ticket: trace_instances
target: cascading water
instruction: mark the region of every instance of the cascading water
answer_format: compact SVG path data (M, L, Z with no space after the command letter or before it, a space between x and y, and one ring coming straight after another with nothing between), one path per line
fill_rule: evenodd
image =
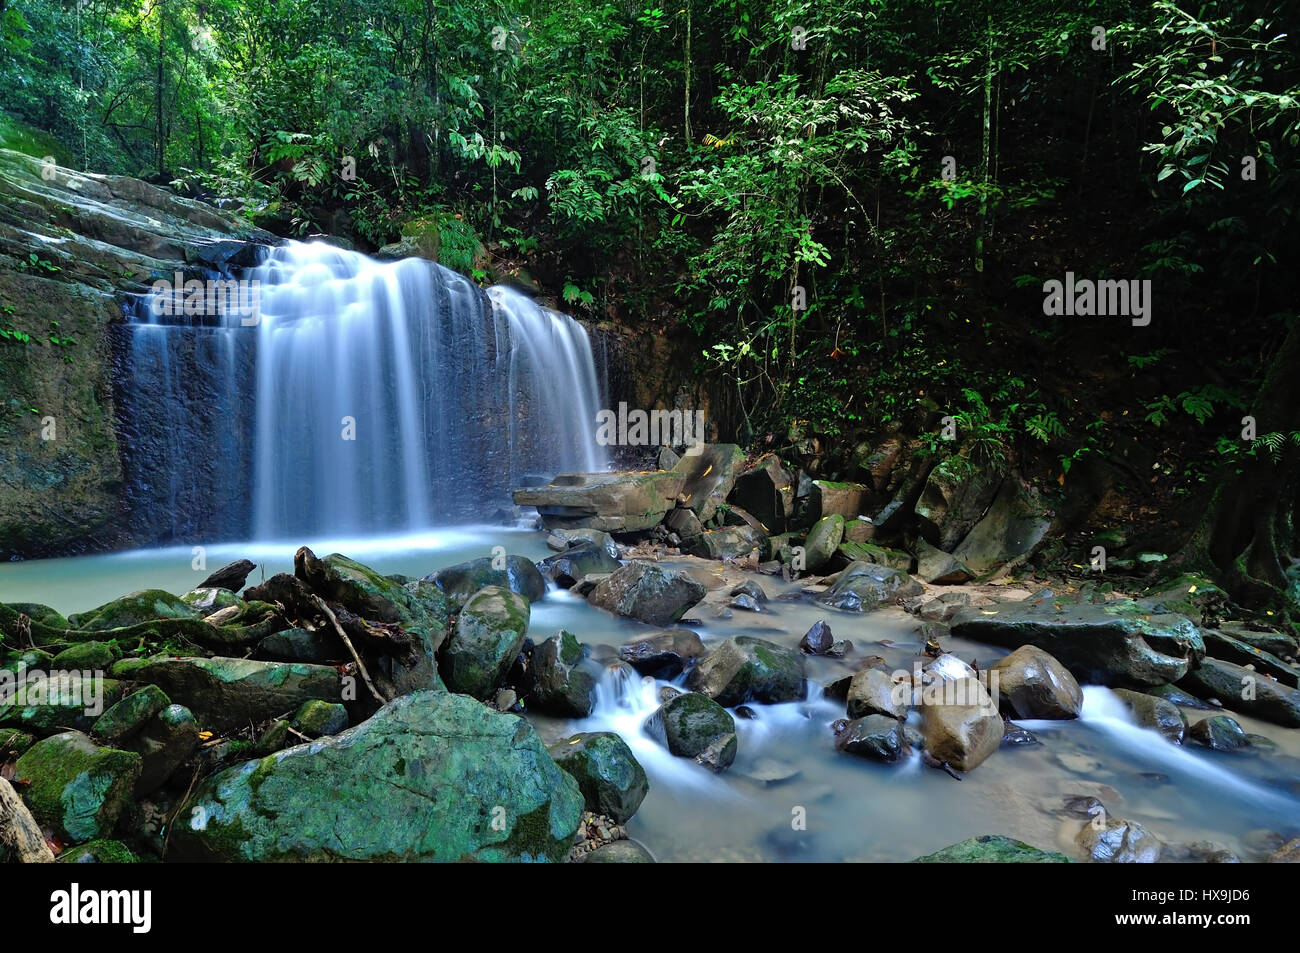
M514 485L563 472L603 470L605 457L595 440L595 419L603 399L587 334L580 324L502 286L483 291L461 275L419 258L384 263L321 243L290 243L276 248L242 279L255 289L256 318L232 310L204 321L159 317L150 297L143 300L130 326L127 414L132 447L147 448L130 467L136 511L155 514L155 540L250 537L263 540L403 532L490 516Z

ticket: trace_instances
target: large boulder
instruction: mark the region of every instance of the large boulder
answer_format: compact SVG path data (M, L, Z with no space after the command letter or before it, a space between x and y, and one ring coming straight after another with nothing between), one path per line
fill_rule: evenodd
M620 615L658 626L668 625L678 620L707 594L704 586L685 574L642 561L633 561L622 567L598 583L587 598L592 605Z
M563 717L582 718L590 714L595 704L597 677L594 665L587 660L589 650L570 633L564 630L537 645L532 654L533 685L530 706L538 710Z
M14 765L13 781L23 791L36 821L53 828L68 841L82 842L110 836L130 799L141 770L139 755L115 749L98 747L82 732L68 731L39 741L23 754Z
M1004 723L995 703L977 678L962 678L943 682L933 697L928 691L924 693L922 729L926 751L935 759L963 772L972 770L982 763L1000 747L1004 731Z
M473 595L464 605L442 656L441 674L449 689L485 700L491 696L512 665L523 646L530 618L530 603L524 596L502 587L488 586Z
M819 518L825 518L832 515L840 515L846 520L854 520L863 510L865 502L870 492L866 486L858 483L814 480L811 485L808 502L810 511Z
M1200 660L1199 666L1190 671L1178 682L1179 686L1201 698L1217 698L1227 708L1287 727L1300 727L1300 691L1282 685L1236 664L1207 656Z
M610 817L617 823L624 823L634 815L648 793L649 783L645 772L626 743L617 733L611 732L577 733L550 746L549 751L558 766L575 778L582 793L586 810Z
M513 500L516 505L537 507L543 526L550 530L586 528L618 533L648 530L661 522L683 491L686 473L674 471L571 474L557 476L550 485L514 490Z
M993 501L1002 482L1002 475L993 468L974 466L965 455L954 455L939 463L931 470L914 508L919 528L928 541L949 552L960 542L982 517Z
M1115 689L1114 694L1132 713L1136 723L1141 727L1156 731L1172 743L1180 745L1183 741L1187 728L1187 721L1178 705L1167 699L1126 689Z
M974 574L952 555L931 545L923 539L919 539L916 544L917 556L917 576L925 582L934 585L958 585L974 578Z
M135 797L142 798L161 788L194 753L199 743L199 730L194 716L184 705L168 705L145 724L139 732L122 743L123 748L141 756L141 772L134 789Z
M171 701L191 709L202 728L218 731L226 731L260 723L284 712L296 710L302 703L311 699L340 702L343 695L339 672L331 667L298 663L261 662L247 659L182 657L120 662L115 668L134 681L158 686Z
M1045 651L1034 646L1026 645L1019 648L993 665L989 675L991 689L996 687L1000 705L1005 712L1023 719L1076 719L1082 711L1083 694L1076 680L1062 664Z
M437 570L424 577L422 581L433 583L457 605L462 606L476 593L489 586L505 588L525 597L531 603L542 599L546 592L546 582L538 566L523 556L509 555L500 560L493 557L484 557ZM608 572L612 569L590 569L591 572ZM604 553L603 548L596 548L599 553ZM565 555L574 553L571 548ZM505 566L496 569L503 561Z
M637 639L620 647L618 651L619 658L633 666L640 674L665 679L674 678L705 653L704 643L696 633L688 629L675 628L663 630L653 635Z
M1022 491L1018 481L1013 479L1004 481L987 513L979 520L951 554L979 577L1004 564L1031 556L1045 540L1053 524L1047 508L1032 491Z
M699 448L699 452L684 455L670 472L681 476L683 480L680 492L685 498L685 505L696 513L701 522L706 522L714 516L719 505L725 502L732 490L744 459L744 452L735 444L706 444Z
M425 691L398 698L363 723L336 736L301 745L226 770L204 781L179 815L190 820L172 831L168 859L211 861L456 861L563 860L571 847L584 804L576 781L554 764L531 725L517 716L499 713L464 695Z
M76 628L88 632L96 632L125 627L144 622L167 618L196 619L201 617L200 612L186 604L182 598L161 590L152 589L134 592L90 611L70 616L68 621Z
M71 728L88 732L107 708L116 704L125 695L125 686L115 678L103 678L92 672L66 671L46 673L38 670L25 672L20 678L7 671L0 671L0 726L21 728L38 736L57 734Z
M832 514L818 520L809 531L804 544L805 569L809 572L817 572L828 563L839 547L843 539L845 520L841 514Z
M1050 596L957 611L951 622L952 635L1009 648L1031 645L1044 649L1082 682L1139 688L1166 684L1181 678L1204 652L1197 626L1183 616L1147 614L1130 601L1114 601L1102 604L1054 602Z
M688 676L686 684L689 689L707 696L727 708L752 701L771 704L803 700L805 696L804 661L800 653L769 641L747 636L739 636L723 641L698 663Z
M794 511L794 477L782 464L778 456L769 453L761 456L736 477L730 500L752 513L770 532L779 533L785 530Z
M644 728L650 736L665 745L672 754L681 757L691 758L715 771L725 770L734 761L737 750L737 741L734 719L721 705L706 696L693 692L685 692L670 698L646 721Z
M555 555L541 561L538 567L541 573L561 588L570 589L587 575L612 573L620 567L619 561L611 555L606 547L597 542L583 541Z
M821 606L855 612L871 611L882 605L895 604L903 599L921 592L923 587L906 573L870 562L856 561L840 572L831 588L814 598L814 602Z

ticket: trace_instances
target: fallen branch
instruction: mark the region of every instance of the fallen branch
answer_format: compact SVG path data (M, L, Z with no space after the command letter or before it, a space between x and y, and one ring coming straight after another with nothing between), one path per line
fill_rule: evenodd
M387 704L387 700L378 691L371 680L370 676L354 646L333 612L322 598L313 594L311 597L318 609L323 613L333 626L337 634L351 655L368 689L381 706Z

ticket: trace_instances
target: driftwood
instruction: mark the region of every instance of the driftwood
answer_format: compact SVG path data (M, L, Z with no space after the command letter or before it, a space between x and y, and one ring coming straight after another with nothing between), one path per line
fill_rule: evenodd
M47 844L39 826L18 794L7 780L0 778L0 844L14 854L20 863L47 863L55 861L54 855Z
M414 644L410 635L398 623L369 621L338 605L332 607L326 617L319 607L330 603L315 592L299 577L281 572L259 586L248 589L244 594L245 599L281 604L288 614L301 621L324 617L353 640L365 647L396 657L409 664L414 658Z
M387 704L387 700L375 687L359 655L335 615L324 601L317 596L313 596L315 603L332 624L336 632L352 656L365 683L373 696L381 706Z
M256 564L246 559L242 559L231 563L215 571L202 582L197 588L218 588L236 592L242 588L247 577L256 568Z

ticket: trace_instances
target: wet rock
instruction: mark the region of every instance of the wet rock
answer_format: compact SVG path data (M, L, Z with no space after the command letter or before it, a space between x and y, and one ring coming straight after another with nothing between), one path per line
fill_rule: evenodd
M843 658L852 653L853 649L853 643L849 640L840 640L833 643L832 645L826 652L827 657L836 658Z
M1004 835L982 835L952 845L934 853L917 858L913 863L1068 863L1069 859L1059 852L1043 850Z
M917 541L917 576L925 582L934 585L954 585L967 582L974 578L974 574L954 556L929 544L922 539Z
M577 780L587 810L611 818L617 823L624 823L635 814L650 789L646 774L628 746L618 734L612 732L579 733L556 742L548 750L558 766Z
M997 750L1001 743L1004 727L996 705L977 679L965 678L944 683L944 689L936 700L923 694L922 723L926 751L937 761L948 764L958 771L967 772L978 766Z
M1076 842L1090 860L1100 863L1154 863L1160 859L1163 846L1160 840L1136 822L1131 820L1109 818L1103 827L1086 824L1076 837Z
M818 572L830 559L842 542L844 527L844 517L836 514L820 518L809 532L804 545L804 568L811 573Z
M587 598L591 604L623 616L658 626L668 625L678 620L706 595L705 587L684 573L673 571L645 561L634 561L622 567L598 583Z
M846 701L849 689L853 679L853 675L845 675L823 684L823 696L828 699Z
M739 769L735 772L758 785L766 787L772 787L800 777L801 771L788 762L779 759L768 757L759 757L751 766L744 770ZM738 708L737 714L741 713Z
M893 604L921 591L921 585L906 574L873 563L855 562L841 572L830 589L814 598L814 602L819 605L854 612L872 611L882 605Z
M141 770L141 758L134 753L96 746L87 736L77 731L68 731L39 741L20 757L14 766L13 784L21 789L34 817L40 824L54 828L66 841L81 842L110 836L130 798Z
M1172 685L1150 687L1145 693L1167 701L1179 707L1207 710L1217 706L1211 706L1207 702L1188 693Z
M482 699L490 698L522 648L530 618L530 604L524 596L502 587L489 586L476 593L464 605L442 657L441 674L450 690Z
M600 863L655 863L654 857L645 846L634 840L626 839L611 842L586 853L582 857L580 862L585 864Z
M705 532L703 525L693 510L683 506L680 506L669 512L665 522L670 531L674 533L682 540L690 539Z
M1082 709L1083 693L1075 679L1064 666L1044 650L1027 644L998 661L990 670L989 687L996 685L1000 707L1020 718L1033 719L1072 719L1078 717Z
M538 567L542 574L553 581L561 588L569 589L585 577L592 574L604 574L611 573L618 569L620 564L616 558L610 556L605 547L593 542L582 542L558 554L541 561Z
M1181 678L1204 651L1198 631L1190 620L1176 615L1146 615L1135 602L1119 601L1097 604L1068 604L1048 598L1032 598L1019 603L1002 603L990 607L961 609L953 618L951 631L954 636L1011 648L1027 645L1038 646L1062 663L1078 681L1139 688L1166 684Z
M704 644L697 634L687 629L676 628L663 630L654 635L625 644L618 649L618 657L633 666L640 674L662 679L672 679L705 653Z
M597 677L594 664L587 662L587 651L572 633L563 631L538 644L533 653L534 684L531 695L531 708L563 717L583 718L590 714L595 704Z
M309 630L302 628L291 628L268 636L259 643L256 655L275 661L321 663L350 658L349 652L332 629Z
M1188 729L1187 736L1202 745L1216 751L1232 751L1249 747L1249 741L1244 730L1235 720L1226 716L1216 716L1198 721Z
M838 750L886 763L895 763L903 758L908 749L902 724L891 716L879 714L871 714L843 722L835 722L842 727L835 735L835 743Z
M1178 681L1179 687L1205 698L1217 698L1236 711L1288 727L1300 727L1300 690L1289 688L1235 664L1207 656L1201 660L1200 664Z
M1047 508L1034 492L1022 490L1018 480L1005 480L988 510L952 552L953 556L978 576L1010 561L1029 557L1042 545L1052 526L1052 518L1047 515Z
M216 589L227 590L233 593L242 589L248 576L256 568L256 564L246 559L242 559L230 563L215 571L195 588L200 589Z
M807 654L819 655L826 654L833 645L833 636L830 626L823 620L818 620L805 634L799 642L799 649Z
M196 619L200 617L200 613L186 604L178 597L164 591L155 589L137 591L86 613L72 615L68 621L76 628L87 632L102 631L165 618Z
M1275 679L1290 688L1296 688L1300 679L1300 668L1282 661L1274 655L1226 633L1202 628L1201 633L1206 645L1206 649L1213 657L1244 666L1248 666Z
M743 595L749 595L756 603L767 603L768 597L760 584L752 580L748 580L730 589L729 594L733 598Z
M740 593L742 594L732 597L728 604L735 608L753 612L762 612L761 603L752 596L747 593Z
M1187 844L1165 844L1160 857L1161 863L1241 863L1240 858L1234 853L1223 845L1208 841L1197 841Z
M1015 747L1041 745L1041 741L1029 730L1006 719L1001 743L1002 747Z
M739 636L723 641L698 663L687 678L687 687L711 698L726 707L752 701L768 704L802 700L805 694L803 658L800 654L775 643L747 636Z
M204 618L209 618L215 614L224 610L244 607L244 602L234 592L224 588L197 588L182 595L181 600L192 608L200 612Z
M847 714L850 719L860 719L875 714L885 715L896 720L905 719L908 709L907 700L910 696L910 686L897 687L889 673L877 668L868 668L858 672L853 676L847 691Z
M1175 744L1182 744L1187 728L1187 721L1177 705L1165 698L1124 689L1115 689L1114 693L1132 712L1137 724L1141 727L1157 731L1169 741Z
M970 604L970 596L964 592L944 592L938 596L923 603L917 608L917 613L922 620L945 623L949 622L958 610Z
M647 719L644 727L649 736L664 744L672 754L693 759L715 771L725 770L734 760L738 747L733 717L720 705L703 694L688 692L676 696L665 702L658 711Z
M288 749L274 756L232 767L204 781L180 812L182 817L202 816L206 823L178 825L170 837L169 858L183 861L450 861L563 860L568 854L582 814L582 797L576 781L556 765L529 724L517 716L498 713L469 697L447 692L419 691L395 700L366 721L338 735Z
M215 657L211 658L161 658L130 666L127 675L135 681L159 686L172 702L182 704L191 710L204 728L216 731L226 731L262 722L283 712L296 710L304 702L314 699L333 702L342 701L339 671L329 667L296 663L279 663Z
M1265 863L1300 863L1300 837L1288 842L1271 853L1265 859Z
M547 539L548 547L561 552L567 549L590 543L599 546L613 559L618 559L620 554L618 545L612 537L604 531L585 528L557 529L550 534Z
M524 597L531 603L545 598L546 583L537 565L525 557L511 555L505 557L503 568L496 568L501 562L493 557L484 557L438 570L425 576L422 581L433 583L454 602L462 606L479 591L490 586L504 588ZM573 550L568 550L560 556L548 558L547 563L571 555ZM586 550L580 547L574 547L581 550L576 559L581 560ZM592 568L592 572L613 570ZM603 554L605 550L597 548L597 554ZM602 565L608 565L609 560L603 560Z

